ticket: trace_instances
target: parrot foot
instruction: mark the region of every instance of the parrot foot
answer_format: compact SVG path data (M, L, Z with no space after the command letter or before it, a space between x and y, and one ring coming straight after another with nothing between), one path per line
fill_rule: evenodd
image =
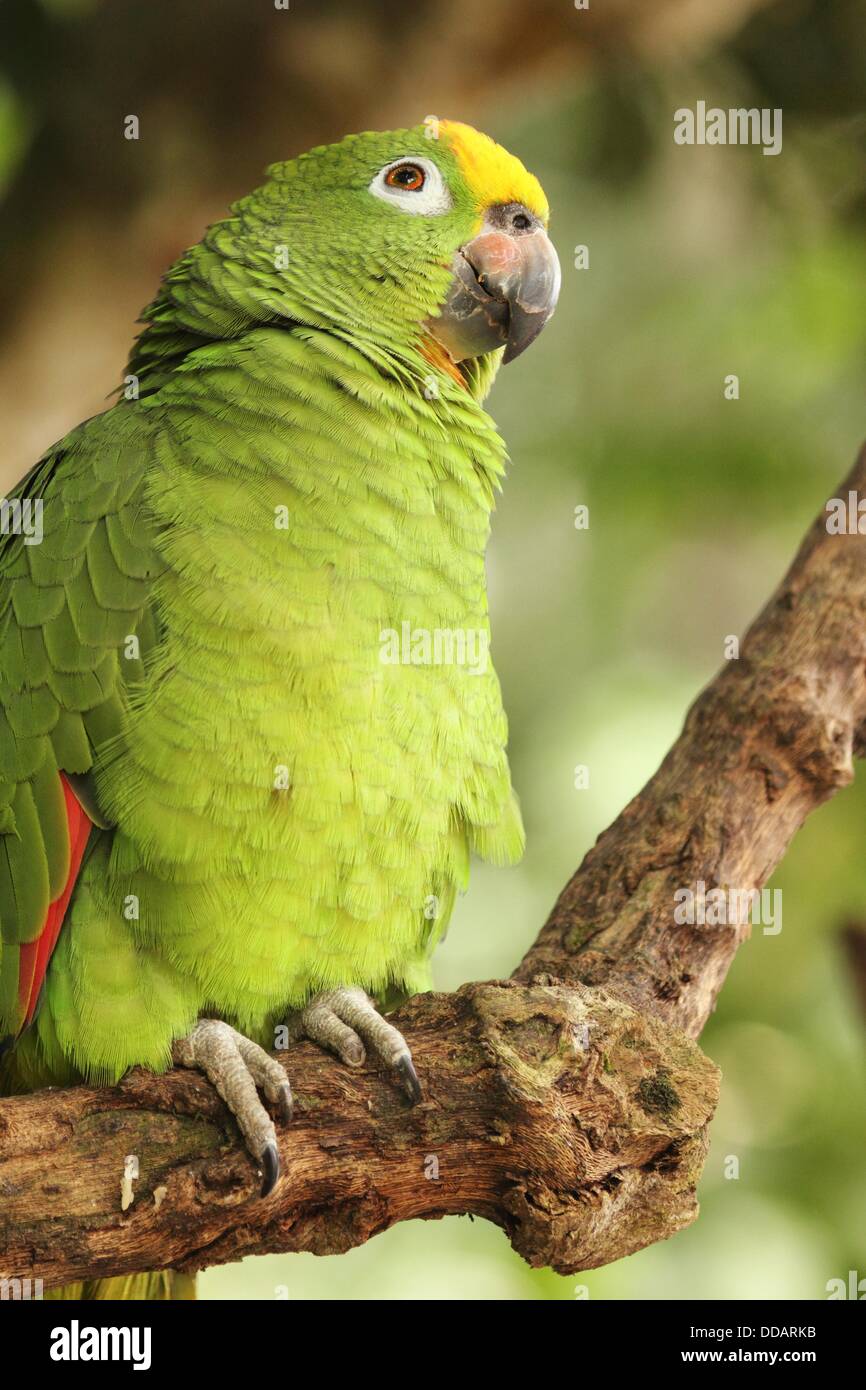
M293 1042L305 1037L334 1053L349 1066L358 1067L365 1062L367 1047L387 1067L396 1073L411 1103L416 1104L423 1096L409 1048L401 1033L379 1014L369 996L359 987L343 987L316 995L305 1007L292 1016L287 1024Z
M262 1197L266 1196L273 1190L280 1177L280 1161L275 1128L259 1097L257 1088L261 1088L268 1101L277 1106L285 1124L291 1121L293 1108L291 1088L281 1065L261 1047L224 1022L210 1019L201 1019L188 1037L174 1041L172 1052L175 1065L200 1069L212 1083L236 1119L250 1153L262 1170Z

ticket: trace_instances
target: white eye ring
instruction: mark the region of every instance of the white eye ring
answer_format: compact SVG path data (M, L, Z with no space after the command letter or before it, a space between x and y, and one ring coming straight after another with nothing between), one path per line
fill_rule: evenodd
M450 193L436 164L423 156L405 155L390 162L379 171L368 186L372 194L408 213L419 215L440 215L450 210L453 204ZM422 188L416 191L387 185L386 179L390 172L404 164L418 165L424 175L424 183Z

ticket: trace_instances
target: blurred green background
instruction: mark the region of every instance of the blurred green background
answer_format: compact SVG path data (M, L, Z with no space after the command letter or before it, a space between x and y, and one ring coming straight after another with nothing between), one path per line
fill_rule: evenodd
M788 564L808 523L846 471L866 433L866 113L866 7L853 0L657 0L593 0L587 12L567 0L415 0L415 4L293 0L287 12L267 0L5 0L0 15L0 242L5 270L0 295L0 491L80 418L102 408L119 378L137 315L167 265L260 176L265 164L356 129L411 125L432 114L467 120L496 136L538 174L548 193L565 280L558 313L535 348L503 372L490 402L514 461L497 513L489 560L495 655L510 717L513 772L528 826L528 854L518 870L478 868L436 963L439 987L510 973L591 842L652 773L679 730L688 703L721 663L726 635L742 634ZM783 890L783 931L743 946L701 1043L725 1074L697 1223L676 1238L605 1269L568 1279L526 1268L494 1227L461 1219L402 1225L343 1257L268 1257L210 1271L200 1280L203 1298L530 1299L825 1298L827 1280L866 1270L866 1023L839 935L846 918L866 919L866 785L863 778L808 822L772 883ZM709 105L783 108L783 153L766 158L757 147L676 147L673 111L702 99ZM123 117L140 117L141 140L123 140ZM590 789L574 790L574 765L590 767ZM576 505L590 506L590 530L574 530ZM723 398L727 374L739 375L740 400ZM589 247L589 268L574 268L576 246ZM727 1156L739 1159L739 1179L725 1179Z

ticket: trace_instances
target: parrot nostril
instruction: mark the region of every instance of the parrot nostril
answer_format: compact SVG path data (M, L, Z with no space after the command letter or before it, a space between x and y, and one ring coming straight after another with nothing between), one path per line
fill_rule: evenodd
M518 212L512 217L512 225L515 230L528 230L531 225L531 219L526 213Z

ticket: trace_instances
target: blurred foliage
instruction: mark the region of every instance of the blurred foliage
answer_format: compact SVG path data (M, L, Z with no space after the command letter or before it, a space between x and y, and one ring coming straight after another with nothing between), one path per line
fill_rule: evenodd
M478 869L436 962L439 986L509 973L592 840L651 775L678 731L687 705L721 662L725 636L742 633L785 569L814 514L847 469L865 433L866 282L863 76L866 10L853 0L740 1L737 5L620 2L578 13L566 4L304 4L276 17L269 4L5 0L0 78L0 190L7 192L2 242L8 253L5 419L15 440L48 444L114 386L104 348L131 336L131 312L151 295L153 276L227 199L254 184L264 163L355 128L412 123L430 112L460 116L490 130L542 177L565 274L561 307L536 348L503 374L490 403L515 460L496 515L489 562L495 655L511 717L513 774L524 805L530 848L518 870ZM556 1299L591 1298L824 1298L828 1279L866 1268L866 1032L838 938L845 917L866 917L866 787L862 778L807 823L771 884L783 890L783 932L744 945L701 1043L725 1073L698 1223L672 1241L573 1280L526 1269L492 1227L460 1220L405 1225L340 1258L271 1257L208 1272L203 1297ZM673 111L703 98L708 104L783 107L783 153L765 158L757 148L681 148L672 143ZM78 333L95 344L61 402L53 399ZM117 136L125 112L141 112L145 139L133 150ZM590 790L573 790L574 765L590 766ZM723 377L739 374L740 400L724 400ZM590 530L574 530L574 506L590 506ZM574 269L574 247L589 246L589 269ZM724 1177L728 1156L739 1159L739 1179Z

